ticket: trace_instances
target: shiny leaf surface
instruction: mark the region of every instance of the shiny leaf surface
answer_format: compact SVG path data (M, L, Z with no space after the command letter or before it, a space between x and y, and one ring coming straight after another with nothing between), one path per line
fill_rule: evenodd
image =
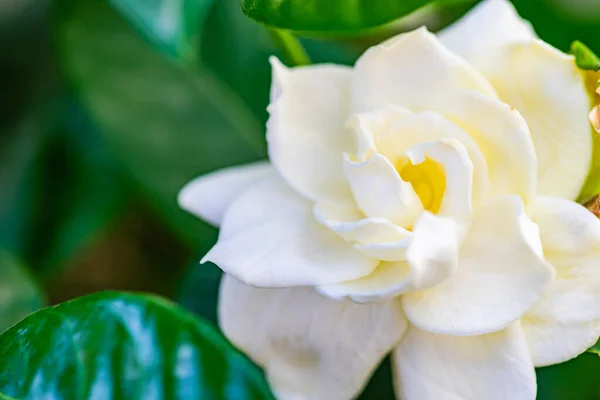
M220 399L229 400L272 399L271 395L259 371L207 324L156 296L110 292L103 292L40 310L0 335L0 394L14 398L92 399Z
M14 256L4 251L0 251L0 332L40 308L44 305L44 299L39 288L27 271L22 263L17 260Z

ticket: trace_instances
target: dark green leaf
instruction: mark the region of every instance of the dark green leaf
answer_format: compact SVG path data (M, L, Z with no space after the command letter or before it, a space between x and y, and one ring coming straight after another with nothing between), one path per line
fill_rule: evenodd
M358 31L378 26L402 17L433 1L430 0L325 0L242 0L242 8L245 14L254 19L267 25L290 30L309 32L349 32Z
M187 309L200 316L214 323L217 323L217 311L219 284L222 274L221 269L212 263L200 264L197 260L193 265L188 268L179 288L177 298L178 303Z
M193 61L198 53L198 46L205 14L214 0L183 0L179 1L165 0L109 0L118 9L140 30L155 44L168 55L188 61Z
M574 41L571 46L571 52L575 57L576 63L579 68L585 70L600 71L600 58L593 53L589 48L579 41Z
M181 71L157 54L142 41L117 14L102 2L92 0L83 2L74 2L62 10L62 19L60 41L63 51L63 66L72 86L79 92L80 99L98 125L107 143L125 170L171 227L192 245L197 246L207 231L206 225L179 209L176 202L177 194L181 187L195 176L227 166L253 161L265 157L264 129L239 98L208 71L192 74Z
M600 398L600 362L597 356L588 353L584 353L576 358L560 364L536 369L537 380L538 384L538 393L537 400L565 400L569 399L578 400L596 400Z
M15 257L4 251L0 250L0 299L0 332L12 325L44 305L44 299L37 285L24 267Z
M600 338L599 338L595 345L588 349L589 352L592 353L596 354L600 356Z
M0 336L0 393L15 398L90 399L176 399L180 400L217 399L232 400L273 399L259 371L207 324L156 296L106 292L88 296L41 310L12 327Z

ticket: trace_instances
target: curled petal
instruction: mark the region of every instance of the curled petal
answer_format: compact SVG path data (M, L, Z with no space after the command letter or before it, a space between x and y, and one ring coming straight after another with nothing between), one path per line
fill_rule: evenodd
M411 160L412 164L417 165L428 159L432 160L440 165L444 171L444 184L445 188L438 213L440 215L462 218L470 217L472 210L472 205L471 201L473 180L473 165L464 146L455 139L442 139L435 142L428 142L414 146L407 151L407 156Z
M455 273L441 283L428 289L405 294L402 298L407 318L419 328L431 332L455 335L474 335L497 331L524 315L537 301L553 276L553 268L543 259L537 227L525 214L522 202L517 196L491 199L482 204L475 212L474 220L460 249L460 256Z
M410 228L423 209L421 202L410 183L403 181L394 166L382 154L375 154L363 163L354 162L345 156L344 165L344 170L356 202L358 206L368 217L377 218L384 218L400 226Z
M237 346L243 350L257 363L264 368L270 385L279 400L320 399L343 400L355 397L361 390L379 362L398 342L407 327L398 302L389 301L360 305L347 301L335 301L319 295L315 290L308 288L260 289L244 285L229 276L224 276L221 286L219 304L219 323L226 336Z
M310 203L299 196L278 179L274 179L249 189L228 209L222 224L218 241L202 261L212 261L227 273L248 284L260 287L279 287L329 284L362 277L372 272L379 262L353 249L351 244L315 221Z

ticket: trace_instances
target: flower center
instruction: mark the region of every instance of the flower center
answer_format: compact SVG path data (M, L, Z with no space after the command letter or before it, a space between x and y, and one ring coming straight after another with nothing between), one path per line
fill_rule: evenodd
M424 208L434 213L438 212L440 208L446 187L446 180L444 170L440 164L426 157L425 161L418 164L413 164L409 159L405 159L397 168L400 175L403 180L410 183L421 201Z

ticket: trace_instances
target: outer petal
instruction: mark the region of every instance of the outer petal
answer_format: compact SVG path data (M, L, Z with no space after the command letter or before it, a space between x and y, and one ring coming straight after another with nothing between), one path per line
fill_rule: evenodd
M244 285L229 276L224 276L220 291L219 312L220 325L227 337L265 369L268 381L278 399L285 400L311 399L334 400L344 400L355 397L359 393L374 369L385 355L397 344L405 330L406 324L398 302L391 301L360 305L347 301L334 301L321 296L311 288L279 289L259 289Z
M516 109L526 120L531 132L538 160L538 194L571 199L576 198L587 176L591 162L592 148L592 130L588 117L591 106L582 75L576 66L573 58L538 40L534 40L529 43L516 43L488 54L473 62L494 86L502 100Z
M390 104L405 107L413 111L430 109L436 98L443 97L456 90L465 89L477 91L495 97L495 92L488 82L469 64L446 49L436 38L423 27L414 31L399 35L366 51L358 60L355 67L352 90L354 112L372 111Z
M521 200L517 197L493 198L484 204L477 210L473 223L461 247L459 262L455 274L440 284L429 289L405 294L402 299L406 315L411 322L421 329L432 332L456 335L472 335L497 331L524 315L540 297L543 290L552 278L553 272L552 267L543 260L536 226L525 215Z
M510 43L528 41L535 37L531 24L521 18L508 0L484 0L464 17L449 27L438 33L438 37L442 43L455 53L465 58L469 61L481 55Z
M358 207L369 217L376 217L385 218L398 225L409 229L423 210L421 202L410 183L403 181L395 168L386 157L380 154L375 154L366 161L361 163L353 162L346 156L344 163L344 170Z
M261 182L276 176L277 174L270 163L262 161L251 164L227 168L197 178L191 181L179 192L178 199L179 206L187 211L200 217L215 226L219 226L226 211L241 194L249 188Z
M446 101L440 103L439 111L447 118L459 126L470 135L484 155L488 170L490 196L507 195L520 195L528 210L535 196L538 170L536 154L530 132L526 122L516 110L498 100L487 97L475 92L465 91L454 92Z
M337 284L322 286L317 289L322 293L333 298L348 297L354 301L361 302L366 302L388 297L393 297L406 292L427 288L437 284L452 275L456 268L460 245L468 225L452 218L442 217L425 211L417 222L410 237L393 243L378 243L362 245L357 245L356 248L368 255L391 262L382 262L372 274L362 278Z
M334 65L325 65L309 66L289 69L282 65L276 58L272 58L273 72L273 82L269 109L270 117L267 123L267 137L269 148L269 157L275 167L288 183L301 194L309 199L325 198L330 200L343 201L349 199L351 195L343 175L342 162L343 153L354 150L354 138L350 131L345 129L344 125L349 115L352 68Z
M379 262L354 250L351 245L334 233L314 220L311 204L299 196L278 179L268 181L245 192L230 208L224 218L217 243L202 261L212 261L227 273L248 284L261 287L275 287L329 284L362 277L373 271Z
M536 396L536 381L534 369L530 359L524 335L517 322L501 331L483 335L464 337L451 336L429 333L412 326L408 330L401 344L393 354L395 370L395 389L400 398L407 400L502 400L510 399L521 400L534 400Z
M521 320L528 340L531 353L535 366L543 366L563 362L575 357L594 344L600 335L600 220L582 206L570 201L552 198L540 198L535 202L534 219L539 225L544 252L549 262L553 264L557 272L556 277L544 292L541 299Z

